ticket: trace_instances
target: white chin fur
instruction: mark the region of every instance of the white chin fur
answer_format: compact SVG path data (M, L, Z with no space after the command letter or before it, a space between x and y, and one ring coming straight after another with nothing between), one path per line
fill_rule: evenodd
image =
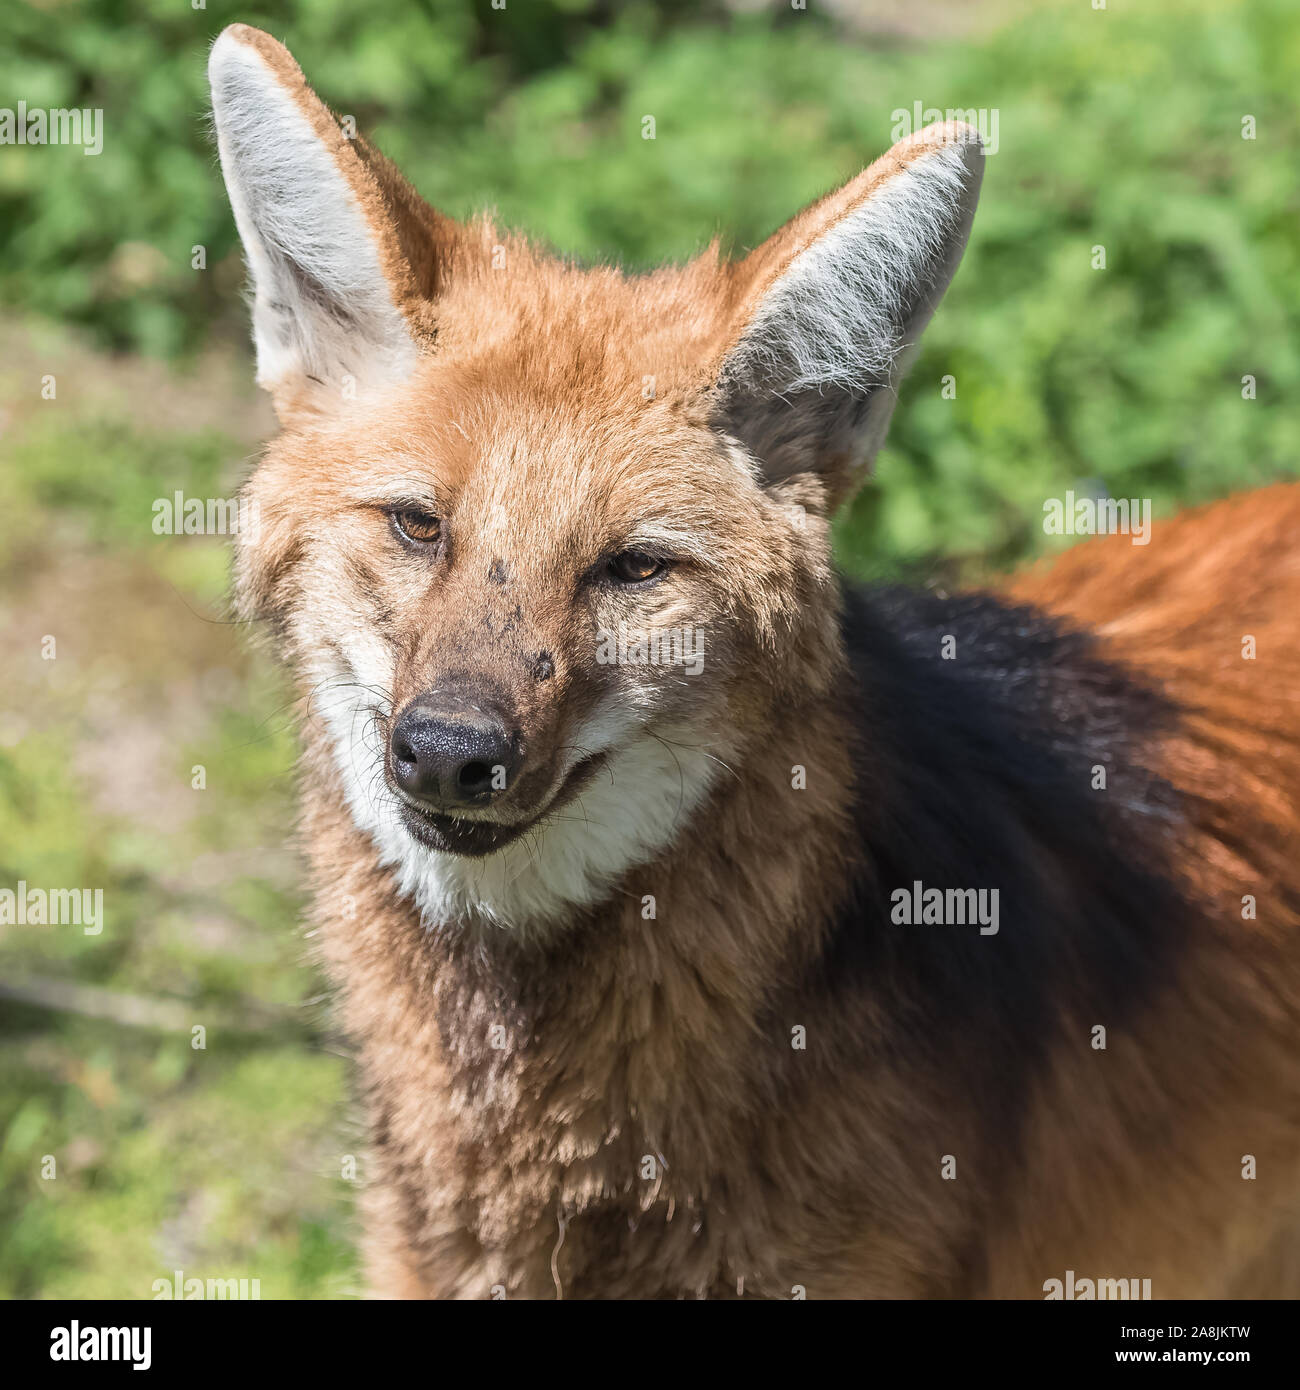
M477 859L429 849L414 839L401 822L398 803L384 781L382 742L375 724L374 700L341 680L317 686L316 713L327 724L352 819L375 843L381 863L394 869L398 890L416 904L427 927L434 930L484 925L524 932L558 923L573 910L593 906L608 897L623 872L654 857L680 835L711 784L718 764L683 731L630 731L579 795L502 850ZM605 741L593 736L581 741L586 750L599 750Z

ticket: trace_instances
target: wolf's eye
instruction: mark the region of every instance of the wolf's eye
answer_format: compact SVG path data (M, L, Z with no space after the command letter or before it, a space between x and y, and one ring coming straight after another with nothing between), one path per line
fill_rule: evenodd
M441 524L439 519L431 514L416 509L400 509L390 513L392 524L402 538L414 544L429 545L439 541L441 533Z
M625 551L614 555L608 562L608 572L613 579L622 584L629 585L644 583L662 574L667 568L666 562L656 557L635 551Z

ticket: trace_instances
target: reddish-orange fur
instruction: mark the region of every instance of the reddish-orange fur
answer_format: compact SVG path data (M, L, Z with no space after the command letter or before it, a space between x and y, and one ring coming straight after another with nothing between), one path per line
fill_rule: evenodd
M376 1293L406 1297L735 1295L1041 1297L1045 1280L1066 1273L1151 1278L1157 1297L1294 1291L1300 1124L1295 1046L1300 984L1293 934L1300 867L1300 663L1293 638L1300 599L1300 487L1278 487L1158 525L1150 547L1095 541L1012 583L1009 592L1096 633L1107 655L1164 688L1189 713L1142 758L1188 797L1187 826L1151 852L1194 904L1176 968L1099 1055L1086 1042L1096 1017L1071 1018L1028 1097L1017 1174L978 1096L950 1095L942 1072L891 1052L881 1013L865 997L851 1015L872 1059L839 1074L827 1066L846 1021L821 1012L817 993L773 990L815 964L865 827L854 822L844 756L852 736L827 519L851 484L851 458L829 456L760 488L739 484L735 450L716 431L718 369L776 278L807 245L932 147L923 131L735 265L705 256L641 279L563 265L485 223L462 229L430 212L374 152L344 141L286 53L264 35L240 28L334 151L381 250L385 273L422 354L412 379L348 405L306 378L272 382L285 428L248 486L262 523L239 557L243 611L270 619L304 694L305 819L318 941L358 1048L374 1142L367 1187L366 1268ZM591 665L579 574L649 518L708 539L654 617L708 623L718 657L704 681L656 686L657 708L727 764L694 822L608 894L548 932L511 934L422 920L349 812L335 749L313 696L321 651L382 639L395 655L377 724L455 660L511 692L531 753L518 804L542 808L574 730L606 701L646 691L625 671ZM404 490L429 496L457 543L438 580L393 548L379 505ZM885 759L866 768L866 802L885 816L897 778ZM823 1030L797 1084L791 1084L790 1029ZM640 611L609 597L598 619L611 624ZM806 768L806 790L791 794L791 766ZM940 1177L946 1154L958 1156L958 1181ZM1242 921L1244 894L1257 897L1258 919ZM1242 1155L1254 1155L1259 1177L1243 1181Z

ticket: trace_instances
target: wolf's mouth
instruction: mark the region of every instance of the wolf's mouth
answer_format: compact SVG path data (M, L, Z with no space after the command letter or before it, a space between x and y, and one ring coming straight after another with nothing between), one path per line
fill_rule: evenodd
M411 800L403 800L401 810L402 824L417 842L429 849L477 858L497 852L538 826L578 795L605 762L605 753L598 753L580 761L571 769L558 790L543 809L533 816L520 822L508 823L486 819L470 819L450 815L417 805Z

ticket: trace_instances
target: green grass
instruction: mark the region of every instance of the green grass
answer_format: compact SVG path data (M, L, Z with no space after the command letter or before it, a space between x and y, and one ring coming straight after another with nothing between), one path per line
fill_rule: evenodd
M13 444L14 467L0 475L0 550L7 558L0 626L14 658L0 730L0 886L95 886L104 892L104 931L96 936L65 926L0 927L0 976L39 998L50 982L73 982L82 993L55 1011L7 1001L0 1016L0 1295L151 1298L154 1282L179 1269L192 1277L259 1278L263 1297L326 1297L356 1292L346 1157L359 1149L348 1112L348 1066L316 1001L323 987L304 951L292 840L294 743L281 679L247 651L245 635L224 620L228 557L220 539L155 536L150 503L159 494L222 495L244 447L217 433L150 432L135 402L82 420L71 410L34 414ZM84 1014L140 998L159 1015L143 1028ZM56 638L54 661L39 656L44 636Z

